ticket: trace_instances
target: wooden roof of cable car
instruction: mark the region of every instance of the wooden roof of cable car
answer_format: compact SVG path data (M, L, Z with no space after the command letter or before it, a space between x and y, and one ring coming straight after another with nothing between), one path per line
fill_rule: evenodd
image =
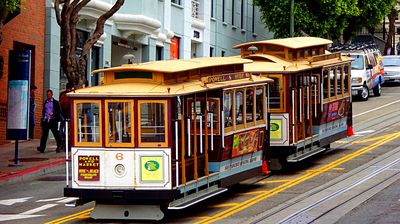
M161 97L169 97L183 95L215 89L227 88L245 85L251 85L260 84L274 81L268 78L254 75L251 75L251 78L232 80L221 82L209 83L205 85L200 79L194 79L183 82L169 84L153 82L136 82L132 81L121 83L113 83L86 88L79 89L74 92L69 93L70 96L75 97ZM166 73L172 73L219 66L251 63L252 61L247 59L243 59L239 57L213 57L211 58L197 58L186 60L155 61L145 63L125 65L111 68L97 70L92 73L127 71L142 71Z
M269 40L250 42L245 43L237 45L236 44L233 48L235 49L243 47L247 47L258 44L273 45L275 45L289 48L293 49L297 49L316 46L326 45L334 43L330 40L316 37L293 37L291 38L273 39Z
M144 71L153 72L172 73L203 68L207 67L211 67L229 65L251 63L251 60L234 57L211 57L209 58L196 58L185 60L171 60L155 61L136 64L128 64L116 67L109 68L96 70L92 72L93 74L110 71L114 72L123 71Z
M287 73L293 73L311 69L324 67L327 66L331 66L336 64L340 64L347 61L349 62L353 60L351 57L341 56L331 59L313 62L310 63L310 61L306 59L302 59L294 61L292 60L285 60L281 58L272 55L264 54L253 54L245 57L254 61L252 62L254 63L244 64L244 72L263 73L282 73L280 74ZM330 52L326 52L326 55L330 55Z

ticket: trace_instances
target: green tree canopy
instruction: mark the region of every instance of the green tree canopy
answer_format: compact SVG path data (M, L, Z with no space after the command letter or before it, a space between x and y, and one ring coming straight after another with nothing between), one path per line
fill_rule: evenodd
M342 35L346 38L352 36L364 27L371 28L376 26L389 12L397 0L295 0L294 11L294 19L295 35L298 36L303 32L309 35L334 39L340 39ZM262 14L262 18L268 29L275 33L275 37L288 37L290 24L290 0L254 0L254 3L260 7Z
M2 33L4 24L6 19L9 14L14 12L15 11L20 7L23 0L0 0L0 45L2 41Z

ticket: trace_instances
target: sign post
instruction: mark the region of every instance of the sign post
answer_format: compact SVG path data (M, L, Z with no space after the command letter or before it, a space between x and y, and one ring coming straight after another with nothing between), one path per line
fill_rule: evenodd
M14 50L10 50L9 55L8 95L7 126L7 130L6 134L8 140L15 140L15 155L14 164L10 164L9 166L19 166L18 153L18 140L28 140L29 116L29 85L31 64L31 54L30 50L22 50L18 51Z

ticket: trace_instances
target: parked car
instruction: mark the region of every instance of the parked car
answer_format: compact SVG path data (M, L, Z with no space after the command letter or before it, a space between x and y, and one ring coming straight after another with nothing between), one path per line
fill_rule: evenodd
M383 62L385 65L384 78L385 76L385 82L395 82L400 83L400 55L386 55L388 56L383 56Z

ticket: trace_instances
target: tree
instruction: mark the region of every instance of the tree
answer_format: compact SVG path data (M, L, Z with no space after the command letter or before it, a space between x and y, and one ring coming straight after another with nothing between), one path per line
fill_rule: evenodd
M66 75L69 82L74 84L77 88L83 86L86 82L85 72L87 63L88 55L91 48L99 39L104 32L104 25L107 19L109 19L113 14L117 12L124 3L124 0L117 0L108 12L106 12L97 19L95 29L85 42L81 53L79 57L77 57L77 34L76 29L80 10L90 2L90 0L55 0L54 5L57 22L61 29L61 66Z
M298 36L304 33L312 36L327 37L335 39L340 37L348 22L346 18L351 15L355 16L359 14L359 10L356 6L356 2L351 0L295 0L294 10L295 24L295 35ZM260 7L262 14L262 18L268 29L274 32L276 37L289 37L289 21L290 13L288 13L290 6L290 1L286 0L255 0L254 3Z
M9 15L14 12L18 9L20 8L22 2L20 1L22 0L0 0L0 44L2 43L3 37L2 38L3 32L3 28L6 20Z
M346 40L355 35L364 27L371 29L381 22L388 13L395 0L295 0L294 16L295 18L295 28L296 36L305 33L315 36L340 40L342 37ZM288 0L255 0L255 4L261 8L262 18L268 28L275 33L275 37L285 37L289 36L289 10L290 5Z

